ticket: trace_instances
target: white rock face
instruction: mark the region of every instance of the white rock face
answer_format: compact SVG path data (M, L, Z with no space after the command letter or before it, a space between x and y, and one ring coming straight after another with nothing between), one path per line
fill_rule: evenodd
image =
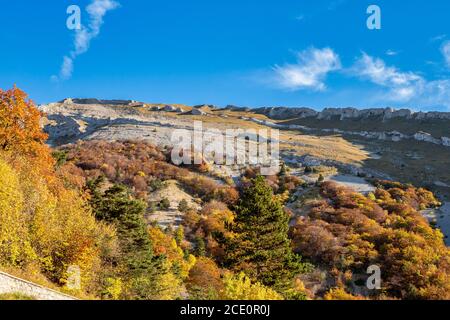
M314 129L299 125L285 125L272 122L267 120L263 120L252 118L241 117L241 119L254 122L263 125L273 128L284 130L300 130L308 132L317 131L332 133L330 132L336 133L350 135L360 136L369 139L375 139L379 140L388 141L398 142L407 139L413 139L419 141L450 147L450 138L444 137L439 138L441 139L434 138L431 134L424 132L419 132L413 135L409 135L403 134L397 131L384 132L354 131L346 131L334 128L332 129Z
M441 144L441 141L438 139L434 138L431 134L424 132L418 132L413 136L415 140L427 142L437 144Z
M168 112L177 112L177 108L173 106L167 105L163 108L163 111Z
M192 109L191 114L194 115L206 115L207 113L202 110L198 109Z
M450 138L446 137L441 137L442 145L449 147L450 147Z
M257 114L264 114L271 118L277 119L286 118L301 118L314 117L321 120L326 120L337 119L341 120L350 119L367 119L373 117L378 117L387 120L395 118L400 118L416 120L450 120L450 112L414 112L408 109L401 109L397 110L389 107L385 108L359 109L350 107L346 108L326 108L322 111L318 112L310 108L306 108L266 107L252 110Z
M68 98L66 99L65 99L63 103L64 103L64 105L74 104L73 103L73 99L69 98Z
M411 110L407 109L400 109L402 110L393 111L391 116L392 118L397 117L401 117L409 119L413 116L413 112Z
M302 164L306 166L319 166L323 164L323 161L320 159L310 156L304 156L302 160L301 161Z
M260 108L252 110L248 108L235 110L236 111L252 111L258 114L263 114L268 116L274 119L280 119L301 118L314 117L318 116L318 112L312 109L308 108L298 108L276 107L267 107L263 108Z
M84 137L105 126L138 126L142 123L138 112L133 109L116 109L115 105L143 104L142 103L125 100L68 99L61 102L39 106L39 109L48 115L46 123L44 123L45 129L50 135L51 139L63 139L80 136ZM252 111L261 114L268 114L281 119L288 117L327 119L338 119L342 120L356 118L360 119L364 118L369 119L375 117L374 121L380 121L395 118L407 118L413 121L420 119L435 119L446 120L450 113L436 112L425 113L421 112L415 113L407 109L395 110L391 108L359 110L355 108L328 108L320 113L308 108L260 108ZM255 122L275 129L298 130L313 133L319 131L339 134L360 136L365 138L397 142L408 139L450 147L450 137L435 137L426 132L418 132L412 135L404 134L396 130L387 132L383 131L348 131L336 128L316 129L294 124L281 124L273 121L242 117L242 119ZM157 106L149 107L153 111L175 112L180 113L185 112L184 108L168 105L161 107ZM208 115L208 111L204 109L200 108L192 108L191 114L199 116ZM96 102L89 105L88 102Z

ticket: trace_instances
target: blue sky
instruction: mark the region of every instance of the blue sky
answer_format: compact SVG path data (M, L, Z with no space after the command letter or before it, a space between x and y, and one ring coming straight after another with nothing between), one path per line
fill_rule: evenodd
M450 110L450 1L444 0L315 0L277 0L214 0L93 0L23 1L5 1L0 12L0 88L7 89L16 84L27 92L37 103L45 103L69 97L87 97L132 99L150 102L195 104L210 103L221 105L231 104L251 106L308 106L320 109L324 107L408 107L418 110ZM84 38L66 27L68 5L79 5L81 10ZM369 30L366 26L367 8L371 3L381 7L382 30ZM70 58L70 63L62 71L63 57Z

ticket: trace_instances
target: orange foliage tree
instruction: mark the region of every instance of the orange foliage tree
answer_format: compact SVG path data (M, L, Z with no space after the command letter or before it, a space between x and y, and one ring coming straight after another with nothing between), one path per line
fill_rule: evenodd
M35 156L41 156L47 136L41 129L40 123L41 113L35 106L33 101L29 100L26 93L15 87L6 91L0 90L0 148L5 151L16 151Z
M40 125L40 121L42 114L36 107L33 101L28 98L27 94L15 86L14 88L6 91L0 89L0 149L12 157L13 159L26 157L28 167L33 167L38 170L44 175L48 182L50 182L54 164L54 160L51 155L49 147L45 143L47 136L42 130Z

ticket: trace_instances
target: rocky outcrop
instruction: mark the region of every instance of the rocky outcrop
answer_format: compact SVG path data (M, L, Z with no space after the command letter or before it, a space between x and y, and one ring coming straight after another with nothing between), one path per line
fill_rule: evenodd
M251 111L251 109L247 107L241 107L233 105L227 105L224 109L226 110L238 112L247 112Z
M418 141L422 141L437 144L441 144L442 141L443 140L434 138L431 134L424 132L419 132L413 135L414 139Z
M296 118L316 117L320 114L318 112L312 109L308 108L298 108L276 107L271 107L269 108L263 108L253 109L252 112L259 114L263 114L273 119L282 120Z
M401 118L415 120L450 120L450 112L414 112L408 109L403 109L397 110L393 108L383 108L359 109L350 107L346 108L325 108L323 111L319 112L309 108L302 107L298 108L276 107L266 107L251 110L256 114L263 114L273 119L281 120L297 118L304 118L313 117L322 120L332 120L336 119L340 120L351 119L365 119L376 118L382 120L386 120L396 118Z
M384 132L362 131L347 131L335 128L331 129L317 129L299 125L288 125L275 123L267 120L262 120L254 118L241 117L242 120L250 121L276 129L287 130L300 130L308 132L312 132L316 131L330 133L359 136L369 139L373 139L397 142L407 139L412 139L423 142L450 147L450 138L446 137L436 138L430 134L425 132L419 132L413 135L404 134L397 131Z
M204 115L208 114L204 111L203 110L194 108L194 109L191 110L190 114L195 115Z
M43 112L48 113L47 122L43 125L51 138L56 137L63 140L73 137L79 137L90 133L102 127L120 124L127 118L136 118L135 109L131 108L118 109L113 106L117 104L136 105L148 105L129 100L72 99L69 98L60 103L54 103L39 107ZM369 121L384 121L395 118L408 119L408 121L422 121L417 125L418 129L423 121L432 119L439 120L435 126L446 125L445 121L450 119L450 113L440 112L414 112L408 109L378 108L361 110L353 108L327 108L320 112L307 108L296 108L272 107L268 108L251 109L252 113L263 114L274 119L310 118L320 120L337 120L344 121L348 119L369 119ZM322 132L357 136L372 139L397 142L408 139L450 147L450 139L445 131L436 131L432 134L422 131L404 133L391 125L386 130L358 131L346 130L346 126L342 125L338 128L313 128L297 124L282 124L271 121L247 117L242 117L242 119L254 122L277 129L300 130L307 132ZM216 107L212 105L199 105L192 108L189 114L203 116L213 113ZM171 105L151 106L149 110L178 113L185 113L183 108ZM233 111L248 112L248 108L229 105L224 109Z
M407 109L401 109L397 110L391 107L383 108L358 109L353 107L341 108L326 108L319 112L311 108L305 107L265 107L252 109L247 107L241 107L233 105L228 105L225 110L241 112L253 112L257 114L263 114L273 119L280 120L284 120L298 118L314 118L322 120L332 120L336 119L340 120L351 119L365 119L376 118L382 120L387 120L395 118L399 118L415 120L450 120L450 112L417 112ZM146 106L144 103L133 100L104 100L93 98L68 98L59 102L59 104L70 105L74 104L81 105L112 105L141 106ZM207 108L215 110L218 106L208 104L192 106L195 109L203 109ZM168 105L158 109L171 109L164 111L175 112L178 108Z
M450 147L450 138L446 137L441 137L442 145L449 147Z
M166 105L162 110L166 112L177 112L177 108L173 106L169 105Z
M196 105L192 107L195 109L202 109L206 108L213 109L218 109L218 107L214 105L210 104L203 104L201 105Z
M68 98L64 100L59 103L68 104L72 104L93 105L129 105L134 104L137 102L133 100L101 100L94 98L87 98L83 99L75 98Z
M392 108L382 108L362 109L362 110L354 108L327 108L318 114L317 118L326 120L337 119L341 120L350 119L364 119L377 118L382 120L386 120L394 118L402 118L411 119L413 116L413 112L408 109L404 109L396 110Z

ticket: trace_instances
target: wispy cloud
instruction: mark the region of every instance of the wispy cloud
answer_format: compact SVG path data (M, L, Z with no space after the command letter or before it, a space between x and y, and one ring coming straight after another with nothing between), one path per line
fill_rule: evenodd
M442 34L435 36L430 39L430 42L438 42L443 40L448 36L445 34Z
M383 60L367 55L369 54L363 53L350 70L352 74L387 89L386 93L376 96L380 102L394 102L415 104L420 107L445 107L450 110L450 80L447 79L435 80L430 81L418 74L413 72L404 72L393 66L387 66Z
M343 5L348 1L346 0L334 0L330 2L328 6L328 10L330 11L334 11L335 10L342 5Z
M295 17L297 18L294 18L298 21L303 21L305 18L306 17L302 14L299 15Z
M80 29L76 30L73 44L74 48L70 53L63 58L63 62L59 74L52 76L52 80L57 81L70 79L73 73L75 59L80 55L87 52L89 49L91 41L99 35L104 21L104 17L108 11L118 8L120 4L113 0L92 0L92 2L85 8L89 16L89 22L87 26L82 25Z
M447 42L444 42L441 48L441 51L444 57L448 67L450 68L450 41L445 41Z
M422 92L417 97L414 102L418 105L433 108L437 108L444 107L450 110L450 80L446 79L442 80L437 80L426 82Z
M389 89L389 98L394 101L402 102L410 100L424 84L424 79L418 74L411 72L402 72L395 67L387 66L383 60L372 57L365 53L364 52L351 69L351 73L363 79L366 79L378 85Z
M391 56L395 56L399 54L399 52L397 51L391 50L393 49L388 49L385 53L386 55Z
M63 63L61 67L59 79L67 79L71 78L73 71L73 59L70 58L66 56L63 59Z
M339 56L330 48L317 49L317 48L312 47L297 54L297 63L280 66L276 65L273 69L275 72L275 81L278 86L288 89L293 90L308 89L318 91L324 90L326 87L324 81L328 73L334 71L339 70L341 67Z

